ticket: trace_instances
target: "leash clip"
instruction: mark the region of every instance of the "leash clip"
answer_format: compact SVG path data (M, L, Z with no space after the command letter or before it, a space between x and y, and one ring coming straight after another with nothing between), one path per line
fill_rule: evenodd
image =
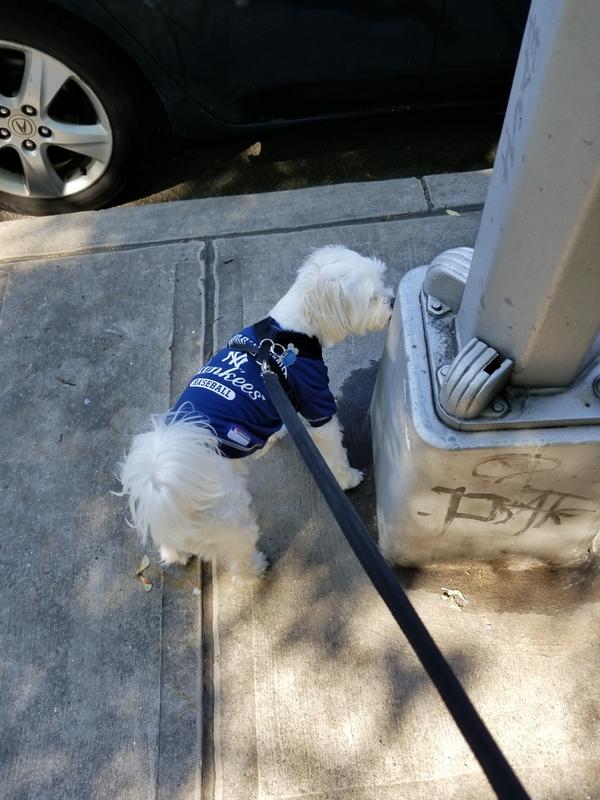
M274 370L271 368L270 361L270 357L276 360L277 356L275 350L275 342L268 338L260 340L258 351L256 356L261 366L262 373L269 372L274 374Z

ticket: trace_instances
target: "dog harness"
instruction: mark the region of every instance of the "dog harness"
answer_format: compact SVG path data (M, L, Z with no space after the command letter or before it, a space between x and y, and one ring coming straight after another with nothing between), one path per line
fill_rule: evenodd
M321 346L317 338L293 331L285 331L271 316L253 325L246 327L232 337L228 344L199 369L169 413L169 418L193 417L203 424L208 424L215 431L222 455L229 458L240 458L262 448L270 436L282 428L282 421L271 400L261 375L261 367L255 357L261 342L269 339L279 371L279 377L296 409L312 427L318 427L328 422L336 412L336 402L330 390L327 368L323 360Z

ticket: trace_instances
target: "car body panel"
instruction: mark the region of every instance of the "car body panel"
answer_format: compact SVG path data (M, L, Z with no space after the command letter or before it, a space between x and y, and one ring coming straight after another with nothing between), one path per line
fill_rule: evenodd
M177 77L177 71L171 72L160 64L132 33L128 30L97 0L38 0L38 4L42 9L53 7L84 23L104 35L131 60L144 75L165 109L167 116L176 135L185 139L208 138L217 135L217 130L209 116L182 86ZM3 4L7 0L0 0L0 10ZM142 15L141 20L145 20L146 16Z
M504 4L489 0L374 0L368 3L358 0L127 0L35 0L39 6L59 8L104 34L138 66L162 102L175 133L182 138L217 138L228 133L259 130L268 125L317 118L371 113L401 107L500 98L508 91L530 0L507 0Z
M230 124L264 123L274 119L291 119L352 111L358 106L368 110L410 102L421 91L433 56L441 9L441 0L323 0L154 0L150 3L138 0L124 4L118 0L101 0L104 6L129 29L170 73L176 72L188 92L217 119Z
M430 73L428 99L432 102L445 97L457 101L468 99L482 99L490 95L499 97L508 96L531 0L445 0L438 39Z

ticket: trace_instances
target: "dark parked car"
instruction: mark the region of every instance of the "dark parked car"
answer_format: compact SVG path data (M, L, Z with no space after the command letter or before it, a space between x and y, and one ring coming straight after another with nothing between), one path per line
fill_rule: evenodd
M266 127L310 119L371 113L402 107L506 102L530 0L192 0L0 0L0 208L37 215L103 206L116 196L135 170L150 170L170 138L214 140L232 134L252 134Z

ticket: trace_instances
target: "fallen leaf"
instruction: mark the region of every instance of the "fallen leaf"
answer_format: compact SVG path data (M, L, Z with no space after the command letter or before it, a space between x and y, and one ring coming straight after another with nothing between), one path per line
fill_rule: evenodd
M144 585L145 591L149 592L150 591L152 590L153 586L152 582L150 579L143 575L139 575L140 582Z
M141 562L136 571L136 575L141 575L150 565L150 558L146 553L142 558Z
M260 140L249 147L244 151L244 155L248 157L256 157L260 156L262 150L262 146Z

